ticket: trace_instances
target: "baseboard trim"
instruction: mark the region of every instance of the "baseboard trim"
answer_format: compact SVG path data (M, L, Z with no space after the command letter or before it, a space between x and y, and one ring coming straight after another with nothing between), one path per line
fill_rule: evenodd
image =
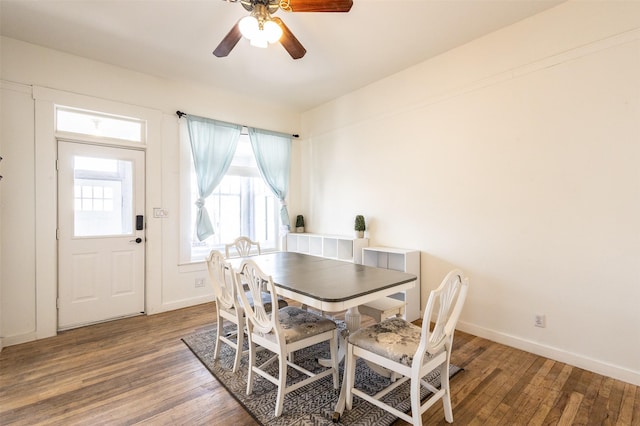
M198 297L194 298L184 299L163 304L147 311L147 314L150 315L166 312L189 307L201 304L215 301L215 297L212 295L205 295L207 296Z
M215 297L211 295L195 298L191 298L164 304L152 310L145 312L146 315L158 314L159 313L171 311L214 301ZM57 333L51 335L39 336L36 331L32 331L26 333L9 336L0 337L0 351L4 348L11 346L34 341L49 337L55 336ZM120 319L121 318L115 318L111 320ZM93 325L91 324L86 324L86 326Z
M2 338L2 347L7 347L15 345L29 342L37 340L37 333L34 331L25 333L11 336L6 336Z
M557 361L561 362L599 374L629 383L640 387L640 372L634 371L618 366L578 354L573 353L554 347L545 345L515 336L479 326L463 321L458 321L457 325L457 329L470 334L518 349L522 350Z

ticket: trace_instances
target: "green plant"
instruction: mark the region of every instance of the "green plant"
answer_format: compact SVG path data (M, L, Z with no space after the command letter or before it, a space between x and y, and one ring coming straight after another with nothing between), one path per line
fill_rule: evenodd
M296 228L300 227L304 227L305 226L304 222L304 218L303 215L297 215L296 220Z
M355 218L355 224L354 229L357 231L364 231L365 229L365 223L364 216L360 215L357 215Z

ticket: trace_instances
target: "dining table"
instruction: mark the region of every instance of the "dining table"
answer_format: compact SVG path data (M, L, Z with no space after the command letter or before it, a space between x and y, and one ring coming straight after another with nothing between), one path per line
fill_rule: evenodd
M348 332L353 332L361 327L361 317L358 306L386 296L411 288L416 285L416 275L398 271L380 268L339 260L293 252L271 252L250 257L263 272L271 276L278 294L324 313L331 313L345 311L345 321ZM337 421L345 408L346 384L343 378L340 395L334 411L333 420ZM339 358L343 359L346 352L346 342L343 335L339 340ZM244 258L233 258L228 260L237 270Z

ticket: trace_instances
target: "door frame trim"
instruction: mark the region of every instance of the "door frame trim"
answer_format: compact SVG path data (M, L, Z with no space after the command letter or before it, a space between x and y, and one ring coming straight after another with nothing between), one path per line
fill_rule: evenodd
M163 115L161 111L42 87L34 86L33 91L35 118L35 245L36 249L35 268L36 290L36 339L55 336L58 330L57 308L58 273L57 268L58 258L56 232L57 226L57 175L56 164L58 139L68 139L69 134L55 134L55 106L60 105L140 118L147 122L147 135L145 144L140 144L140 149L145 150L145 215L147 219L147 244L145 254L145 312L151 313L159 309L161 302L162 279L160 269L149 265L161 265L161 222L152 220L152 206L161 206L162 119ZM131 143L114 143L110 139L106 145L111 145L131 148Z

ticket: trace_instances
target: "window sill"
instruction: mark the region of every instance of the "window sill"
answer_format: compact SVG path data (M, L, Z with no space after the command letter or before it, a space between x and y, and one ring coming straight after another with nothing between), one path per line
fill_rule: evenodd
M178 269L180 273L187 272L197 272L201 271L206 270L206 262L203 260L197 261L186 261L178 263ZM275 249L266 249L262 250L262 254L274 253L281 250Z

